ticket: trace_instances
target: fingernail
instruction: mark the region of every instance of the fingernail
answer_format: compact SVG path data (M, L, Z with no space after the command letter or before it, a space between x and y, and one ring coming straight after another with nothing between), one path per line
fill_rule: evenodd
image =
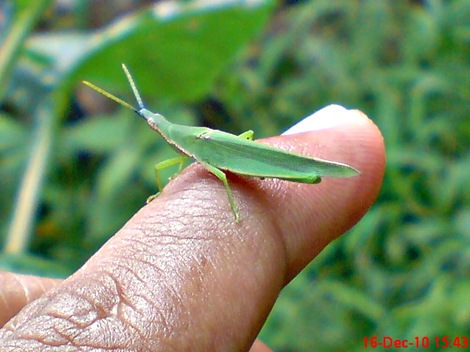
M340 105L332 104L306 117L293 126L287 130L281 135L287 135L304 132L326 129L332 128L349 122L351 119L351 115L349 112L349 110Z

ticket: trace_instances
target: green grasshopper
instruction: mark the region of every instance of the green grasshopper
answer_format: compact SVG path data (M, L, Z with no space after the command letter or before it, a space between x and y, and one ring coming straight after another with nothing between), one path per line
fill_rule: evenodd
M228 171L238 175L262 178L275 178L295 182L311 184L319 183L322 177L349 177L358 175L359 171L348 165L305 156L300 154L289 152L253 141L253 131L249 130L237 136L229 133L204 127L186 126L172 123L160 114L152 112L146 109L132 77L126 66L121 64L129 82L139 107L138 109L87 81L82 81L86 85L134 112L147 121L148 125L165 139L167 143L176 149L183 156L158 163L155 167L156 174L160 170L169 166L179 164L180 168L185 159L192 158L198 162L223 182L230 206L238 223L240 219L239 211L224 171Z

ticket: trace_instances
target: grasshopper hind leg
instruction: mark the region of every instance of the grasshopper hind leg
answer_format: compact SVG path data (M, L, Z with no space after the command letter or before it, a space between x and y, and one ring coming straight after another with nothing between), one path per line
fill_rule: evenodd
M238 208L235 201L233 194L229 185L228 182L226 175L223 171L217 168L205 163L201 163L205 168L213 174L220 180L223 182L229 202L230 205L235 217L235 221L238 222L240 221L240 217Z
M253 130L248 130L242 133L243 134L238 135L239 138L249 140L253 140L254 138L254 134Z

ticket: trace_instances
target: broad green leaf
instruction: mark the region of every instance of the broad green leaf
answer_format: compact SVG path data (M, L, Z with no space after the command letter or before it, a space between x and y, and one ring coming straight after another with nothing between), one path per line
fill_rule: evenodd
M157 4L150 8L128 16L117 22L92 34L84 33L50 34L34 37L30 44L31 49L54 58L56 62L54 72L64 74L71 80L86 79L98 85L111 87L115 90L128 91L127 83L121 71L121 63L126 63L135 77L140 90L146 95L161 96L171 100L191 100L200 97L209 90L215 79L236 55L239 51L264 25L272 8L272 1L252 0L254 1L225 1L215 4L208 1L198 1L185 4L180 2L165 2Z

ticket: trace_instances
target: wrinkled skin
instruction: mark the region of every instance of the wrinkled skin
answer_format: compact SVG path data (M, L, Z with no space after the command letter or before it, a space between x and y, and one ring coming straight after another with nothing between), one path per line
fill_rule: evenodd
M267 347L255 339L282 288L292 280L326 245L349 229L366 213L378 194L383 177L385 161L383 139L374 124L358 111L345 111L336 116L324 112L316 121L316 131L267 139L263 142L297 152L349 164L362 171L360 176L347 179L325 179L316 186L275 180L246 178L228 174L229 181L240 209L241 223L235 223L222 183L199 165L192 165L166 187L159 197L144 207L75 274L63 281L0 273L0 322L5 325L0 331L0 351L86 351L97 350L148 351L270 351ZM341 123L333 127L328 119L338 119Z

